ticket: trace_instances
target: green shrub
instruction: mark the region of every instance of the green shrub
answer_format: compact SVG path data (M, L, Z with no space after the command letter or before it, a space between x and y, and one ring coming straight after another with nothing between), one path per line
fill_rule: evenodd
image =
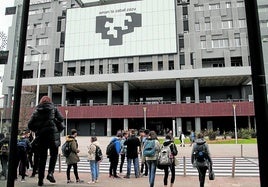
M252 129L246 129L242 128L238 130L237 137L243 139L250 139L252 134Z
M206 132L206 136L210 137L209 138L209 140L215 140L216 138L217 132L213 131L214 130L209 130L207 131Z

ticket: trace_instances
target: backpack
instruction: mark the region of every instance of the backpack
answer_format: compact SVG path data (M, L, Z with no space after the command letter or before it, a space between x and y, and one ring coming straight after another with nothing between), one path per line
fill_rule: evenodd
M8 143L4 143L1 148L0 153L1 151L1 155L6 155L6 157L9 153L9 148Z
M99 161L103 159L103 156L102 151L99 146L96 146L95 159L97 161Z
M151 140L147 139L144 144L143 152L143 156L147 157L151 157L155 156L156 149L155 148L155 140Z
M106 154L108 158L116 153L115 142L110 142L107 147L106 150Z
M27 143L25 139L19 139L17 143L18 150L21 151L27 151L27 146L28 148Z
M207 160L208 156L204 146L205 146L204 144L202 145L196 145L196 149L194 153L195 155L195 160L198 162L205 162Z
M68 158L72 150L70 144L69 140L68 142L67 140L62 146L61 148L63 156L67 158L67 156Z
M170 144L165 146L164 145L162 146L160 151L159 153L158 160L158 164L161 165L171 165L173 162L173 157L170 146L173 144Z

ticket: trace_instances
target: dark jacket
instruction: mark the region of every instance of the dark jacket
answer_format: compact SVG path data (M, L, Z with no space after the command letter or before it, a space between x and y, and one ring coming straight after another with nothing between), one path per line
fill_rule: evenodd
M37 134L36 135L42 145L44 142L45 144L50 143L48 144L55 143L56 146L60 146L60 133L64 128L63 123L62 125L63 119L63 118L61 114L58 110L54 105L53 103L43 103L38 105L32 115L30 120L28 124L28 128ZM58 122L60 123L55 123L55 119Z
M131 135L124 143L125 146L126 144L127 148L127 158L134 159L132 158L137 158L138 156L138 146L139 148L141 144L139 138L134 135Z
M71 151L70 155L67 158L66 156L66 161L67 165L74 164L80 161L78 154L77 155L78 145L77 141L73 136L69 135L68 135L66 139L66 141L70 143Z
M203 144L203 150L207 155L207 161L212 164L212 161L210 156L210 152L207 144L205 140L206 139L200 138L198 139L196 139L195 143L192 150L191 159L191 163L194 164L195 160L195 153L197 152L198 148L198 146L202 146ZM207 166L208 163L206 161L206 165L203 166Z
M3 138L0 140L0 155L2 155L1 149L4 144L8 144L9 146L10 136L7 136Z
M175 156L179 153L178 152L176 145L175 146L174 141L170 140L166 141L163 143L164 146L168 146L169 144L171 152L173 156Z

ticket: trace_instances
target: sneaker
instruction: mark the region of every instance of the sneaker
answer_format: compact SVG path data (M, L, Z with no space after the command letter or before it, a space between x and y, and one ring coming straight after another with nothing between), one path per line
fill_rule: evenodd
M99 180L95 180L95 183L99 182L97 181Z
M121 178L121 176L120 178L118 175L114 176L114 178L122 179Z
M68 180L67 179L67 184L74 183L74 181Z
M43 186L44 182L43 184L43 180L39 180L38 182L38 186Z
M129 179L131 177L128 175L126 175L123 177Z
M25 179L21 179L22 184L23 183L26 182Z
M84 180L79 179L75 181L77 182L75 183L84 183Z
M95 184L95 181L88 181L90 182L86 182L89 184Z
M49 173L47 176L47 180L48 180L52 183L56 183L56 181L52 173Z

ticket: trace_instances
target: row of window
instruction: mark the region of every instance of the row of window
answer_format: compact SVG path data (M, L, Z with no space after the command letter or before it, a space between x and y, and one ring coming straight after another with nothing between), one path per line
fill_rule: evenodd
M226 8L230 8L241 7L245 7L244 1L240 1L236 3L236 6L235 6L230 2L226 2L226 6ZM221 7L220 7L220 3L217 3L213 4L209 4L208 9L209 7L209 11L210 10L220 9ZM204 5L195 5L195 11L204 11ZM221 8L225 8L225 7L223 7Z
M42 8L33 10L29 10L28 16L29 15L33 15L37 14L46 13L52 12L52 10L49 6L48 8Z
M232 47L239 47L241 46L241 42L240 38L237 38L233 39L229 39L231 40L225 39L217 39L210 41L212 42L211 45L212 48L226 48L230 46L229 42L233 44ZM207 42L209 41L203 40L200 43L201 50L202 49L207 49Z
M210 22L205 22L203 30L204 28L205 32L207 30L212 30L212 28L221 29L230 29L234 27L233 20L226 20L224 21L212 23ZM238 28L246 28L246 20L244 19L239 19L238 22ZM200 24L201 23L195 23L195 31L201 31ZM214 24L216 25L213 25Z
M39 61L39 58L40 54L34 54L32 55L27 55L29 56L25 55L24 57L24 61L27 62L35 61ZM50 59L50 55L48 54L41 54L41 60L44 61L49 61Z

